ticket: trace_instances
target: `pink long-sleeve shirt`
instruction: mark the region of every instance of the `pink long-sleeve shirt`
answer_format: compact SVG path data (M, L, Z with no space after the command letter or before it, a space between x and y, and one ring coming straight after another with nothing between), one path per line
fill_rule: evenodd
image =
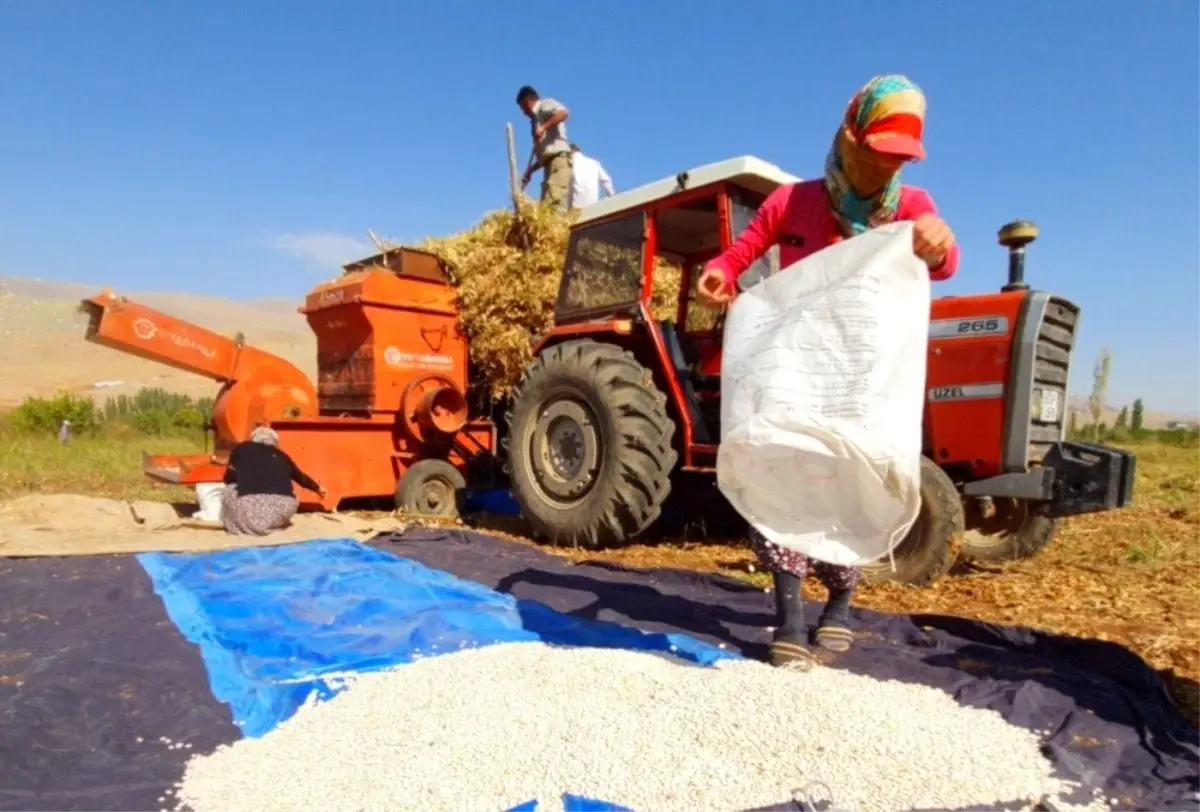
M727 285L732 286L738 277L773 246L778 244L780 248L780 268L784 268L842 239L843 235L831 210L821 179L779 186L761 205L752 221L727 250L709 263L707 267L720 269L725 276ZM926 214L937 214L935 205L927 190L912 186L902 186L896 220L910 221ZM955 242L939 266L930 269L930 278L935 281L948 279L955 273L959 260L959 248Z

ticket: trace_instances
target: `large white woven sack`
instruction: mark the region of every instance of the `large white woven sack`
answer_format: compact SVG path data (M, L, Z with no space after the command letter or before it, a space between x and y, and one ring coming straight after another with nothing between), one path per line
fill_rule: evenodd
M920 507L920 461L930 295L928 267L912 253L912 223L892 223L838 243L792 265L738 296L726 317L722 366L722 435L717 464L718 486L737 510L768 540L818 560L840 565L861 565L886 557L912 527Z

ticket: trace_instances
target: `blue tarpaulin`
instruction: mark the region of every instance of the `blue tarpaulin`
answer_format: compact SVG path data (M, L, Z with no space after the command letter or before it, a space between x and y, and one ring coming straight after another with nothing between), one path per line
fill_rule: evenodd
M261 736L292 715L314 690L324 699L337 690L323 678L339 674L380 670L427 657L495 643L540 641L552 644L620 648L667 652L702 665L738 655L682 634L644 632L612 622L580 619L554 611L534 600L520 600L487 587L348 539L197 554L144 554L138 557L162 598L168 614L186 638L200 647L215 696L232 707L234 720L246 736Z

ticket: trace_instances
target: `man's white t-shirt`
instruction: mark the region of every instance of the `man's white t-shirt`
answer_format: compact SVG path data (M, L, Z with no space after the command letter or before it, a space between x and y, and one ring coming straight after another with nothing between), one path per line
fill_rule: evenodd
M580 152L576 152L572 154L573 174L570 196L568 203L569 208L582 208L599 201L601 187L609 197L615 194L611 177L598 161Z

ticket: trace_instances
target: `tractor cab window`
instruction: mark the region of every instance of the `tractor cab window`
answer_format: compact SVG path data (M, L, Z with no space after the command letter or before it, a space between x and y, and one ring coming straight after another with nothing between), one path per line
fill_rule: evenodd
M560 320L582 315L618 311L636 305L640 298L642 279L642 257L644 237L644 215L639 212L612 220L578 228L572 232L568 246L563 280L556 308L556 317Z
M683 311L682 329L686 333L707 332L715 328L717 313L694 301L698 275L697 268L721 250L717 192L713 192L711 196L689 200L654 213L658 256L668 260L682 271L685 267L690 270L690 285L688 291L679 291L679 282L685 275L680 273L673 276L674 298L677 303L682 297ZM668 280L662 279L664 289ZM655 285L661 282L656 276Z
M733 190L730 195L730 206L732 238L736 239L749 225L753 219L761 202L740 190ZM738 288L743 292L779 270L779 246L772 246L767 253L753 263L738 279Z
M720 321L721 311L704 305L697 301L697 295L699 279L706 263L698 262L691 266L690 288L687 296L684 325L684 332L688 334L710 332L717 329Z

